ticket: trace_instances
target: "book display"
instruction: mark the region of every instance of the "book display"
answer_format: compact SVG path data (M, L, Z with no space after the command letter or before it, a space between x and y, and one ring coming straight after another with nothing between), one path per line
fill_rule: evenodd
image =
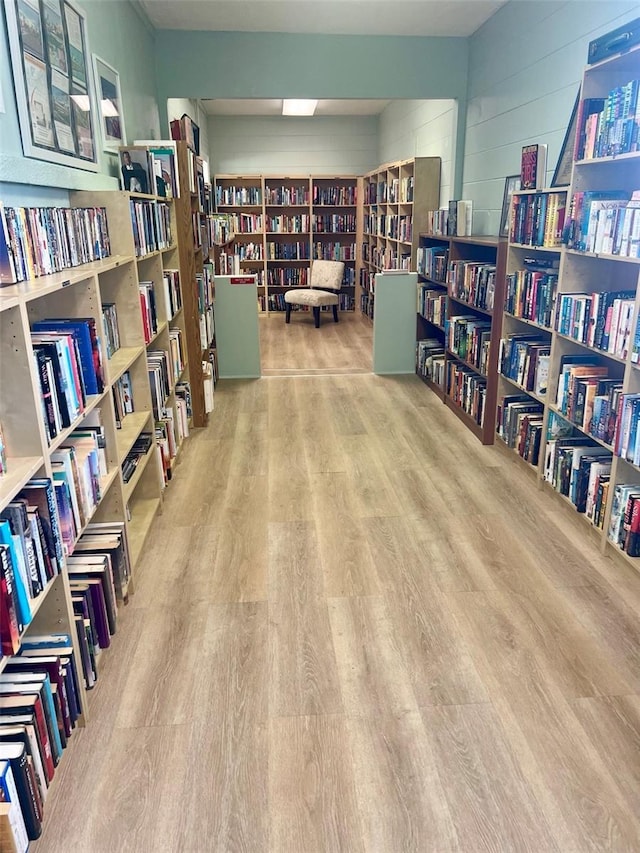
M355 288L358 277L358 248L360 229L360 179L353 176L254 176L218 175L214 178L216 211L220 214L227 214L233 240L225 250L217 254L215 273L222 275L256 274L257 278L259 307L264 313L285 311L284 295L289 287L308 287L309 268L313 259L340 260L346 264L340 306L341 310L355 310Z
M636 109L640 52L638 47L585 69L578 106L571 185L568 191L549 190L516 193L513 198L500 361L500 383L497 428L499 439L521 457L544 489L554 492L584 519L603 546L638 565L640 524L640 374L637 363L640 255L637 236L640 223L639 168Z
M364 315L373 318L375 295L375 273L390 269L415 270L420 233L428 231L427 220L428 212L438 206L440 193L440 178L441 160L437 157L419 157L383 165L363 177L363 218L362 267L360 273L360 309Z
M497 362L500 342L506 242L491 237L448 237L420 234L417 255L418 286L417 291L417 341L416 369L419 376L458 416L484 444L493 444L497 385Z

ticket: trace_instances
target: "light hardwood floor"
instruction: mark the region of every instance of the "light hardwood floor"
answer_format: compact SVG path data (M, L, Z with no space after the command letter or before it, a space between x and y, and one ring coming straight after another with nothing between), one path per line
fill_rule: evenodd
M372 323L358 312L339 312L339 322L335 323L330 312L322 313L320 329L315 329L311 312L292 312L290 325L285 324L284 312L261 316L259 324L260 332L261 360L263 375L291 375L313 373L370 372L372 368Z
M33 853L236 853L430 853L640 851L640 575L598 554L582 526L540 490L510 455L482 446L416 378L359 374L279 377L219 384L212 424L189 441L150 540L133 599L121 613L118 630L91 698L91 724L74 735L47 805L45 832ZM319 332L310 325L302 334L317 341Z

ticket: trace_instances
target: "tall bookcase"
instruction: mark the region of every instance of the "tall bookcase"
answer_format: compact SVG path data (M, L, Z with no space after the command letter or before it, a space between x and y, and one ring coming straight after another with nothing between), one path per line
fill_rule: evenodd
M444 237L420 234L418 240L417 270L419 276L417 306L418 374L423 380L484 444L493 444L497 391L497 362L501 329L506 242L493 237Z
M284 295L289 287L308 287L308 271L312 259L332 259L345 261L345 273L341 297L341 310L354 310L356 284L359 274L358 248L361 231L361 179L351 176L215 175L216 211L229 214L235 237L233 243L222 256L223 269L215 270L224 273L243 272L257 275L259 305L264 314L284 311Z
M365 175L363 179L363 220L362 265L360 273L360 309L367 317L373 317L375 295L374 290L375 275L382 270L393 269L416 269L416 258L420 232L427 231L427 214L439 206L441 161L439 157L418 157L383 165Z
M517 231L518 208L525 193L513 198L507 281L507 309L504 315L504 333L536 335L549 355L545 394L511 378L500 380L500 395L522 394L523 410L516 422L515 456L530 470L541 488L583 520L603 550L614 553L638 568L640 559L629 555L608 538L616 487L627 483L640 493L640 466L622 457L617 435L628 436L634 428L635 414L625 424L623 395L640 394L640 366L634 361L640 308L640 261L636 244L625 242L620 224L627 220L627 239L638 221L637 202L618 201L608 205L604 228L597 194L586 201L582 193L598 193L613 199L637 190L640 171L640 151L616 153L617 140L609 138L613 151L592 149L587 159L574 159L570 189L551 189L535 195L542 197L566 196L563 244L550 245L543 232L522 246ZM586 99L599 99L602 107L621 88L640 77L640 49L636 48L586 68L581 87L579 117ZM592 454L604 466L593 482L587 485L592 494L586 508L576 513L577 481L580 460ZM547 268L542 310L532 314L525 294L531 291L531 280L524 282L536 262ZM540 432L538 457L526 459L527 435L531 420ZM587 211L593 240L598 234L610 243L584 244L586 229L575 231ZM609 117L605 111L598 126L607 137ZM571 359L577 369L572 380L565 377ZM563 477L563 465L573 469L574 463L579 465L574 472ZM580 377L577 359L587 362ZM517 292L517 276L526 293ZM626 301L629 313L621 320ZM580 151L579 139L573 153ZM545 312L545 300L552 300ZM530 270L524 272L527 258ZM578 131L585 128L578 120Z

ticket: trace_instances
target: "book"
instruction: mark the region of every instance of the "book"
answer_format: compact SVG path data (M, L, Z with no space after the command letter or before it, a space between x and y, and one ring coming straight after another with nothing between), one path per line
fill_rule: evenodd
M33 840L39 838L42 832L42 817L41 804L37 792L34 774L28 759L27 751L23 743L0 743L0 761L9 763L13 776L14 786L10 793L17 797L23 817L28 839ZM5 774L4 781L9 789Z
M0 763L0 803L3 807L3 814L6 814L6 824L4 820L0 825L0 842L13 844L16 853L27 853L29 846L29 839L10 760L2 759ZM11 848L7 849L11 853ZM1 849L4 851L4 845Z
M533 144L522 147L521 158L521 190L540 190L545 186L546 180L546 168L547 144Z

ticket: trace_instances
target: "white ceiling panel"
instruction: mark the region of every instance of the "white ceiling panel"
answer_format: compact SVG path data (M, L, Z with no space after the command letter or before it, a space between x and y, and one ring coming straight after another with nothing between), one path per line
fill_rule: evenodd
M201 105L207 114L212 115L239 116L282 116L282 99L206 99L201 101ZM318 101L315 116L363 116L380 114L390 102L386 100L368 100L332 99Z

